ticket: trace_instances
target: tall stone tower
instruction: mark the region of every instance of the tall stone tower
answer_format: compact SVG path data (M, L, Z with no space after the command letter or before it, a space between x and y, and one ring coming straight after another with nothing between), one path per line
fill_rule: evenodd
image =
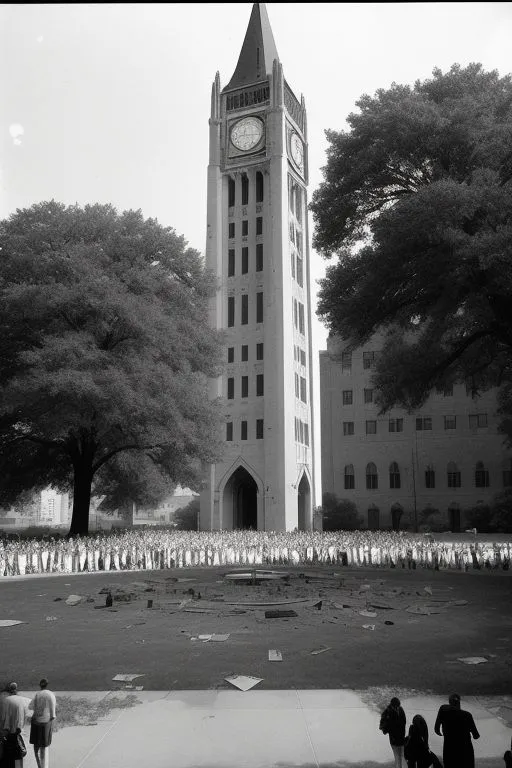
M298 100L284 77L264 4L255 2L235 72L222 91L218 72L212 87L208 176L206 264L217 275L218 289L211 306L210 323L226 336L223 374L211 382L211 396L222 400L225 418L223 427L224 453L222 461L207 468L201 499L200 530L256 529L269 531L310 530L313 526L314 480L314 429L312 409L312 357L309 252L306 185L308 177L306 113L304 99Z

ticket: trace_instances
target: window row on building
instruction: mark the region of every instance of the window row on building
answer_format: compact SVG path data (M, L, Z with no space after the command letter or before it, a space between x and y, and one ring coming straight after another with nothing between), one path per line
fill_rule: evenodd
M249 235L249 219L242 219L240 223L241 223L241 234L242 238L247 238ZM233 240L236 236L236 222L230 221L228 224L228 239ZM263 221L262 217L256 217L256 235L263 235Z
M250 258L249 247L242 247L239 259L239 265L237 270L237 261L235 249L228 249L228 277L233 277L239 274L248 274L253 266L255 272L263 272L263 267L264 259L263 244L256 244L254 264Z
M248 422L247 420L241 420L239 423L239 440L245 441L250 439L249 435ZM254 432L255 439L263 439L264 423L264 419L256 419L255 424L255 434ZM229 420L226 424L226 441L230 442L236 439L234 436L234 422Z
M251 183L246 173L241 174L239 195L241 195L240 199L241 205L248 205L250 200L251 188ZM263 202L264 198L264 181L263 172L257 171L255 177L255 199L257 203ZM228 182L228 206L231 208L237 204L237 185L234 178L229 177Z
M471 429L484 428L488 426L488 421L487 414L470 414L468 418L469 428ZM432 431L432 417L415 417L415 423L416 431ZM404 418L389 418L387 432L403 432ZM444 416L444 430L455 430L457 427L457 416ZM344 436L350 436L355 434L355 422L351 421L343 421L343 432ZM377 420L365 420L365 434L377 434Z
M299 418L295 417L295 441L304 445L309 446L310 443L309 438L309 427L308 423L304 422Z
M241 325L247 325L249 322L249 294L241 294L240 299L240 319ZM255 313L255 323L263 323L263 292L256 292ZM227 323L228 327L233 327L235 324L235 296L228 296L227 317Z
M240 397L244 399L249 397L249 376L245 375L240 377ZM264 374L257 374L255 377L255 393L257 397L263 396L264 392ZM227 377L227 399L231 400L235 398L235 377Z
M249 345L244 344L240 346L240 355L239 362L249 362ZM256 361L260 361L264 359L264 346L263 342L255 344L256 352L255 351L256 357L255 356ZM235 359L235 346L227 347L227 363L234 363L239 361Z
M305 377L299 376L299 374L295 373L295 394L296 398L301 400L302 402L307 403L307 383Z
M490 488L490 478L489 471L482 461L478 461L475 466L472 479L474 487L481 488ZM446 469L446 488L457 488L462 487L462 477L460 469L455 462L448 462ZM379 475L375 463L369 462L366 466L365 473L366 489L371 490L379 489ZM397 462L391 462L388 473L390 489L399 489L401 485L401 471ZM356 489L356 480L353 464L347 464L344 469L344 489ZM431 489L436 488L436 471L433 464L428 464L424 472L424 488ZM512 486L512 459L508 463L502 474L503 486Z
M363 370L370 370L374 368L377 361L377 352L373 351L363 351ZM341 361L342 373L351 373L352 369L352 351L343 352L341 356Z
M298 345L294 345L294 360L304 367L306 367L307 363L306 352Z
M305 335L305 319L304 304L296 299L293 299L293 320L295 328L299 331L300 334Z

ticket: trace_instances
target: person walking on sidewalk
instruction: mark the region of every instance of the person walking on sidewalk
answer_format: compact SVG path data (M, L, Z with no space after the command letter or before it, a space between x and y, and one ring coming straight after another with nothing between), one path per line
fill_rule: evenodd
M21 755L18 740L19 735L22 744L24 744L21 733L24 726L26 717L28 713L28 699L18 694L17 685L15 682L11 682L7 687L8 695L3 701L3 720L0 724L0 730L4 735L6 739L4 746L6 768L23 768L23 757L26 751Z
M389 735L389 740L393 753L395 761L395 768L402 768L403 764L406 723L406 717L400 701L397 697L393 697L381 716L379 728L385 734Z
M30 703L29 708L33 710L30 733L30 743L33 745L35 757L38 768L48 768L49 764L49 757L48 750L52 740L53 721L55 720L56 712L56 698L53 692L48 689L48 679L42 678L39 684L41 690L35 694L34 698Z
M474 751L471 736L475 739L479 739L479 734L470 712L461 709L461 700L459 694L452 694L449 698L449 704L441 706L438 712L434 728L435 734L444 736L443 753L444 768L475 768Z

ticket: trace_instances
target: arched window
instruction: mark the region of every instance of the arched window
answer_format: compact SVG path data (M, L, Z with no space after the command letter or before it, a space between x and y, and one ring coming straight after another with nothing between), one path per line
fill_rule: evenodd
M396 462L392 462L389 469L389 473L390 489L397 489L401 487L400 476L400 472L398 464Z
M354 469L352 464L350 464L345 466L344 475L344 485L345 489L355 489L355 482Z
M433 464L429 464L426 468L425 473L425 488L435 488L435 470Z
M228 184L228 206L232 208L235 204L235 182L233 178L229 177Z
M258 171L256 174L256 202L261 203L264 199L264 180L262 172Z
M512 486L512 458L506 458L503 463L503 484L505 487Z
M366 489L378 489L378 477L376 465L371 462L367 464L366 471Z
M244 173L241 178L242 196L242 205L248 205L249 199L249 180L246 174Z
M453 488L457 487L461 487L461 474L455 462L449 462L447 468L447 475L448 487Z
M483 462L479 461L476 463L475 474L475 486L480 488L484 488L489 487L489 473L487 469L485 469Z

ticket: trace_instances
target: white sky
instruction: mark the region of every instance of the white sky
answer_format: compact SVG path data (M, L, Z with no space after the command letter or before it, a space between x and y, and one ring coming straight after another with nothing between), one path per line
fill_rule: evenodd
M182 233L191 245L204 253L206 221L206 179L211 82L219 69L223 87L234 72L252 8L252 3L179 3L135 4L0 5L0 219L16 210L52 198L65 204L110 202L120 210L135 208ZM436 66L445 71L454 63L481 62L485 69L497 69L503 76L511 71L512 3L267 3L269 18L286 79L296 94L304 93L308 115L310 195L321 181L326 149L325 129L341 130L357 99L364 93L429 77ZM319 349L325 348L326 329L315 319L313 333L316 366ZM312 290L326 264L312 252Z

